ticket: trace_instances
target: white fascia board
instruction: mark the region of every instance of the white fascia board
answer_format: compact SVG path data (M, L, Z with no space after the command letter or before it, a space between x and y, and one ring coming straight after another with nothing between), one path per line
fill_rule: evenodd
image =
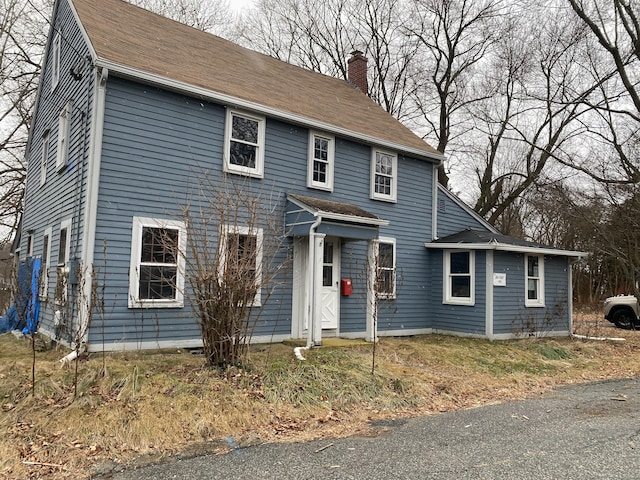
M423 244L426 248L435 249L458 250L488 250L514 252L559 256L578 257L576 258L586 257L588 254L584 252L573 251L550 248L543 248L522 246L497 243L435 243L432 242Z
M73 2L69 2L69 6L72 12L77 26L81 33L83 39L90 53L91 59L93 64L95 65L97 60L97 55L84 26L78 14L75 6Z
M318 215L322 217L324 221L325 220L333 220L364 224L370 225L383 226L388 226L390 223L390 221L377 218L377 219L356 216L318 210Z
M326 211L314 208L294 198L288 196L287 200L293 203L316 217L321 217L323 221L326 220L332 220L343 221L362 224L381 226L389 226L390 221L378 218L361 217L354 215L349 215Z
M331 133L346 138L356 139L362 142L409 154L421 159L425 159L440 165L444 162L444 155L408 147L398 143L385 141L375 137L350 130L337 127L331 124L315 120L308 117L277 109L253 102L248 101L200 87L143 71L103 59L95 60L96 65L105 67L113 74L118 74L124 77L162 86L170 90L186 93L224 104L261 113L270 117L288 121L297 124Z

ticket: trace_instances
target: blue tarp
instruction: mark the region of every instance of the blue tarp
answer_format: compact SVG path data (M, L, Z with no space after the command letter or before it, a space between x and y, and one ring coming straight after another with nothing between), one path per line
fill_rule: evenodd
M0 319L0 333L5 333L14 330L22 330L23 335L36 333L38 324L40 306L39 295L39 281L41 266L41 258L30 258L26 261L20 262L18 269L17 282L17 289L15 295L14 302L7 311Z
M10 307L4 315L0 317L0 334L8 332L14 330L20 330L24 326L24 322L18 315L18 311L15 304L10 306Z
M36 333L38 324L40 307L39 294L39 281L41 265L41 258L36 258L32 260L31 279L31 286L28 298L26 317L26 325L21 332L26 335Z

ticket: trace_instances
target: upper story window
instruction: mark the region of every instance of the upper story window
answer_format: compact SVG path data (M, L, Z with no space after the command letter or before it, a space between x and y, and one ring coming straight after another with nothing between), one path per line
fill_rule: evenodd
M58 134L56 158L56 171L60 171L66 167L68 159L68 155L70 134L70 124L72 112L72 103L68 102L60 112L58 123Z
M384 200L394 202L397 200L397 155L387 152L374 149L372 153L371 172L371 199Z
M310 132L309 137L308 172L308 179L307 186L311 188L315 188L332 191L333 187L334 157L334 138L331 136L319 134L315 132Z
M40 186L44 185L46 182L49 151L49 130L47 130L42 137L41 157L40 174Z
M240 304L247 302L252 306L259 306L261 302L262 262L263 246L262 239L263 229L227 225L223 227L221 241L220 259L221 271L220 270L221 280L225 285L228 293L231 297L231 301Z
M376 268L377 268L376 283L376 291L379 298L393 299L396 298L396 242L394 238L380 237L377 243Z
M60 76L60 62L61 40L61 36L59 32L56 32L54 38L52 46L52 63L51 86L52 92L57 86L59 82Z
M526 287L525 306L532 307L540 307L544 306L544 257L541 255L525 255L525 262L526 276L525 283Z
M444 303L464 305L474 305L475 301L475 287L474 283L475 271L475 252L471 251L446 251L444 255L444 277L445 289Z
M264 166L265 121L263 117L231 110L227 110L225 134L224 163L224 171L234 173L246 175L259 178L263 178Z
M131 258L130 265L129 307L182 307L184 285L186 233L184 222L149 218L133 217Z

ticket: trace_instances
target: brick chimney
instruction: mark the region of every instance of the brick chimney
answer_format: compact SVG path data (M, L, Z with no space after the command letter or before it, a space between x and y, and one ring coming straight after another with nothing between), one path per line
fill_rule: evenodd
M351 56L348 60L348 80L358 89L365 94L368 94L367 65L368 60L361 51L356 50L351 52Z

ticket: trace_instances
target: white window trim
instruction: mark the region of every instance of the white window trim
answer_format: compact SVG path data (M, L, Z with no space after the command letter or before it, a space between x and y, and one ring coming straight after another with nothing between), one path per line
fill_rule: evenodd
M230 233L256 237L256 246L257 250L256 255L256 280L258 287L253 302L251 302L251 306L257 307L261 306L262 274L263 242L263 228L251 228L243 226L227 225L222 225L220 242L221 248L219 249L220 261L220 265L223 269L226 265L227 237Z
M29 231L26 240L27 240L26 245L26 257L32 257L33 255L34 243L34 236L33 231Z
M471 250L448 250L444 252L443 260L444 264L443 272L444 271L443 284L444 282L443 294L443 303L445 304L462 305L471 306L475 305L475 251ZM462 253L467 251L469 255L470 294L470 297L453 297L451 290L451 277L452 275L450 270L451 264L451 253Z
M258 178L263 178L264 174L265 127L265 117L237 110L227 109L225 127L224 152L224 157L223 166L224 172L238 174ZM230 160L230 147L232 128L232 116L237 116L249 119L258 122L258 141L256 155L256 166L252 168L232 164Z
M50 134L49 130L46 130L41 139L42 142L41 151L40 180L40 186L42 186L46 183L47 175L48 162L49 150L49 138Z
M45 300L48 298L49 280L49 268L51 264L51 255L52 233L52 227L48 227L44 232L43 237L43 253L41 258L42 264L41 262L40 281L39 296L41 300ZM48 238L46 252L44 251L45 245L45 238Z
M308 173L307 186L311 188L329 191L333 191L335 147L335 139L333 136L324 134L316 131L310 131L309 134L308 161ZM313 180L315 157L315 138L318 137L328 141L327 163L326 182L318 182Z
M373 148L371 156L370 189L370 198L372 199L393 202L397 202L397 194L398 174L397 163L398 158L396 153L394 153L380 149ZM378 153L391 156L392 158L391 194L389 195L382 194L375 191L376 163L376 154Z
M56 171L59 172L66 168L68 161L70 134L70 127L72 111L72 104L69 100L60 112L58 123L58 133L56 157Z
M379 248L380 244L393 244L393 289L392 293L376 292L379 299L396 299L397 291L397 267L396 258L397 256L396 239L392 237L379 237L375 243L376 247L376 262L379 265L376 265L377 269L380 269L379 262Z
M525 299L525 307L545 307L545 302L544 293L545 289L544 272L544 255L524 254L525 293L524 291ZM538 257L538 277L530 277L538 279L538 298L534 300L528 299L528 282L529 278L528 271L528 257Z
M60 280L57 278L59 269L62 265L63 274L66 274L66 280L62 288L64 289L62 295L62 301L61 303L57 297L55 303L62 304L66 303L68 296L68 288L70 273L70 258L71 236L72 219L67 219L62 221L58 233L58 242L60 242L60 238L62 230L66 230L66 242L64 256L64 262L60 262L60 258L59 243L58 244L58 257L56 260L56 283Z
M133 217L132 225L132 236L130 265L128 307L131 308L182 308L184 304L185 266L186 238L186 230L185 223L181 221L154 218L140 217ZM174 229L178 230L178 251L176 285L176 297L173 299L139 299L139 292L140 270L142 242L142 232L144 227Z
M61 67L60 63L61 57L61 36L60 32L56 31L53 42L52 47L52 64L51 87L51 91L54 91L59 83Z

